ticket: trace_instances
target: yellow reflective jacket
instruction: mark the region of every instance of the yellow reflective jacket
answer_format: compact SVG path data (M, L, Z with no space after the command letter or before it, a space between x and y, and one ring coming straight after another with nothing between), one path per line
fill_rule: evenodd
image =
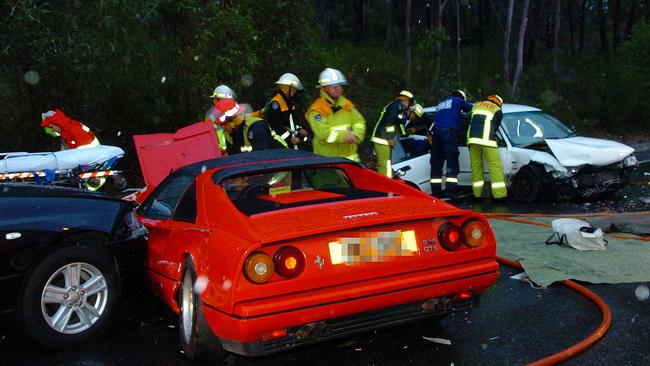
M313 149L314 153L326 156L344 157L359 162L360 160L357 152L358 146L363 140L365 136L366 123L363 117L357 110L352 102L341 95L335 102L321 87L320 98L316 99L306 112L306 116L314 135L313 142ZM359 139L357 144L349 144L344 142L344 139L350 132Z

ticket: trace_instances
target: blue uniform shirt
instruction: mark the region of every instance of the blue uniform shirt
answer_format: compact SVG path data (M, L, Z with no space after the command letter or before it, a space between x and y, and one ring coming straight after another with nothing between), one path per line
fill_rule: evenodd
M457 130L460 126L460 114L462 110L468 112L472 109L473 105L460 97L454 96L449 96L437 105L434 123L434 126L438 128L449 128Z

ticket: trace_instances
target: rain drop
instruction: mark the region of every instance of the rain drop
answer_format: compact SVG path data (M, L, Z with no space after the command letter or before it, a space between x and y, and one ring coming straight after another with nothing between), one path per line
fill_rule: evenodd
M206 169L207 171L207 166L205 165L204 164L201 168L201 173L205 173Z
M3 190L4 194L5 193L9 192L9 187L4 187Z
M194 292L200 295L204 292L207 287L209 281L206 275L201 275L199 276L198 276L194 285Z
M161 79L161 83L165 83L167 78L165 77L167 76L163 76Z
M647 286L643 285L640 285L636 287L635 294L638 300L641 301L647 301L650 296L650 290Z
M121 137L121 133L123 132L119 131L117 133L118 138L120 135Z
M157 125L161 123L162 122L162 118L158 116L154 116L153 118L152 116L152 122Z
M227 291L232 287L232 281L228 279L226 279L223 283L222 288Z
M195 62L199 61L199 56L197 55L195 55L193 59Z
M484 343L481 344L481 349L484 350L486 350L488 347L488 345Z
M23 78L27 83L31 85L35 85L39 83L40 81L40 74L35 71L31 70L26 72L23 76Z
M392 192L388 192L387 197L391 198L394 197L394 193Z

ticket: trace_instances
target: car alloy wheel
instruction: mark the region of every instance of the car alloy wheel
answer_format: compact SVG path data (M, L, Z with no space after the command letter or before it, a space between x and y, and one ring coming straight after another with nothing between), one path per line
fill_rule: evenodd
M103 273L96 267L90 264L82 262L74 262L61 267L47 280L41 296L41 310L47 324L55 331L66 334L75 334L80 333L90 328L101 318L107 307L109 293L107 281Z
M194 320L194 301L195 295L193 289L193 280L190 271L186 270L183 277L181 299L181 328L184 343L189 343L192 332Z

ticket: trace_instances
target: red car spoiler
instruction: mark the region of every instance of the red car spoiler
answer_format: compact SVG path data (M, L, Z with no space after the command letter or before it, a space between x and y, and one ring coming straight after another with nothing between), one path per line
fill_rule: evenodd
M164 133L133 136L134 141L142 173L147 186L155 187L173 171L189 164L221 156L215 131L211 123L207 122L198 122L178 130L174 133Z

